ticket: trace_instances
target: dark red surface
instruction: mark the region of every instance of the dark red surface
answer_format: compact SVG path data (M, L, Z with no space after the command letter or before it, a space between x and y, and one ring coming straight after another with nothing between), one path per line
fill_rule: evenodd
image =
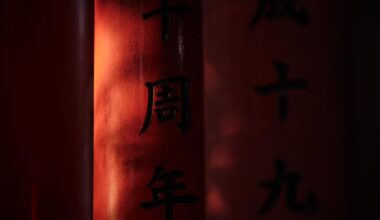
M350 62L351 70L354 76L354 86L355 100L356 104L354 110L356 113L355 134L358 138L354 152L354 158L352 170L355 176L355 213L354 215L356 219L369 219L373 220L380 219L379 205L380 189L379 162L380 164L380 137L378 133L380 129L380 119L379 115L380 109L380 92L379 88L380 76L380 68L379 64L380 52L380 31L378 27L380 18L380 2L375 0L370 0L356 1L352 0L350 3L349 20L350 24L350 43L351 57Z
M98 0L96 10L96 31L95 152L95 196L92 200L92 125L93 11L92 1L72 0L0 0L0 128L1 178L0 219L65 220L92 220L92 202L96 220L109 219L164 219L164 207L143 211L139 203L151 200L151 191L145 187L153 173L155 165L163 165L167 170L182 169L187 175L179 180L187 184L189 192L196 194L202 201L196 205L179 205L174 208L174 219L204 219L203 110L205 106L205 132L207 176L207 215L210 220L285 219L378 219L379 180L378 175L379 151L379 118L378 63L379 57L378 4L375 0L351 1L297 1L298 6L305 5L311 16L311 24L303 29L286 18L269 22L264 19L254 28L248 26L260 1L246 0L202 0L204 20L204 59L202 63L201 16L200 1L169 0L170 5L186 3L194 8L191 14L170 15L170 39L164 44L161 40L160 17L142 21L141 14L159 7L160 1ZM154 115L152 126L142 135L138 134L144 121L147 97L145 82L166 78L180 74L191 77L192 128L188 134L182 135L173 123L158 124ZM311 188L316 192L321 211L314 215L299 215L286 208L283 195L269 215L258 217L257 212L267 196L267 192L257 186L259 181L272 179L275 173L273 161L277 157L288 162L289 168L305 175L300 190L300 201ZM277 95L261 96L254 92L254 86L277 81L273 60L283 60L289 64L289 78L303 77L311 82L309 90L290 91L288 123L278 121ZM202 65L205 72L203 85Z
M260 1L246 0L232 1L226 0L204 1L204 29L205 73L207 170L208 186L208 214L211 220L232 219L236 220L257 219L332 219L350 219L352 213L351 168L348 163L354 138L351 134L352 124L352 89L349 68L346 58L347 44L345 32L348 24L345 15L346 6L344 1L297 1L297 8L306 7L311 17L311 23L305 27L301 27L288 18L275 19L271 22L264 18L253 28L249 24L256 11ZM259 182L274 179L275 173L273 162L276 158L284 159L288 164L289 169L303 174L298 196L299 201L303 201L310 190L314 190L321 211L313 215L302 215L286 208L284 200L285 187L275 207L267 215L259 216L258 211L267 198L269 192L258 186ZM261 96L255 91L254 86L277 82L277 73L272 63L278 60L283 61L289 65L289 79L302 78L309 80L309 88L305 90L294 90L289 92L289 116L286 122L280 121L278 113L278 94L274 93L267 96Z
M168 171L179 169L183 170L187 176L177 180L187 185L187 191L199 197L200 201L194 205L174 205L174 219L189 220L204 220L204 183L203 102L201 26L201 18L200 1L190 1L170 0L168 5L187 4L193 9L190 14L169 14L170 28L168 41L163 43L161 37L161 21L160 16L143 21L142 14L160 7L160 0L110 1L98 0L96 4L95 23L95 122L94 193L94 220L114 219L165 220L165 206L145 210L140 207L140 203L152 201L152 192L146 187L153 174L156 165L161 165ZM179 75L186 75L190 80L190 97L192 118L190 131L185 134L179 130L174 122L158 123L155 113L151 125L145 133L139 134L143 125L147 108L148 96L146 82L153 82Z
M91 220L91 177L92 131L91 127L92 85L92 45L93 7L89 1L75 0L57 0L53 1L41 0L1 0L0 67L0 94L1 100L0 119L1 186L0 219L65 220Z

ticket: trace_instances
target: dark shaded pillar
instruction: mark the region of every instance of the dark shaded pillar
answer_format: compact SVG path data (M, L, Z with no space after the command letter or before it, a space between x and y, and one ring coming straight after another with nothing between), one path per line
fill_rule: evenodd
M92 82L93 6L91 1L65 0L50 1L46 0L32 0L24 1L2 0L0 4L1 8L0 59L0 89L1 103L0 114L1 122L0 126L1 178L2 197L0 203L0 219L65 220L91 220L91 207L92 115Z

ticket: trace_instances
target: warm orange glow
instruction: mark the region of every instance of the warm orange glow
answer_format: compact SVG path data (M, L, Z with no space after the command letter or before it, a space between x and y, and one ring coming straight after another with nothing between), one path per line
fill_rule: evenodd
M94 220L101 220L105 219L110 220L122 219L121 213L127 211L126 205L123 201L128 194L131 182L124 177L126 171L124 171L126 155L119 152L125 148L124 141L130 139L132 135L136 135L138 131L134 132L125 132L126 121L136 121L136 115L143 115L144 111L140 105L136 105L136 97L145 96L144 91L144 84L139 85L135 79L131 78L128 70L133 63L130 59L132 55L128 29L120 27L119 20L128 21L125 15L115 7L109 6L100 9L96 6L95 15L95 55L94 60L95 64L94 71L94 180Z
M141 15L142 11L147 11L158 6L159 2L153 1L131 1L127 2L115 1L95 1L95 26L94 127L94 220L155 219L164 219L165 212L159 207L148 211L141 208L139 203L151 200L151 192L146 186L154 171L155 165L163 165L167 170L184 169L187 175L180 179L189 186L189 190L203 200L194 205L176 207L175 214L180 219L202 219L204 208L204 197L203 162L199 160L203 155L202 128L201 89L200 51L185 49L194 47L192 33L185 33L182 29L176 32L179 36L172 35L174 40L170 46L163 46L160 36L160 19L151 19L145 22ZM159 123L155 116L149 131L141 135L139 133L146 117L148 92L146 83L176 76L181 74L188 74L192 79L192 97L194 101L192 105L193 115L197 120L192 121L193 130L185 135L179 131L175 123ZM189 59L178 62L178 56L182 59ZM175 31L174 18L172 26Z
M110 131L117 130L118 120L116 112L117 104L120 100L115 100L116 96L104 98L104 90L106 90L108 82L112 81L111 74L106 74L115 70L113 68L120 59L120 53L117 49L118 43L117 34L112 31L112 27L106 25L96 10L95 25L95 54L94 61L95 65L94 70L94 133L94 209L94 219L118 219L115 215L117 211L119 183L118 154L113 150L112 143L107 142L107 136ZM105 104L105 101L110 109L102 108ZM115 114L110 117L109 111L115 112Z
M116 49L117 41L116 43L117 38L113 35L110 29L100 21L98 21L95 30L95 60L94 64L95 68L94 67L95 75L94 73L95 79L95 85L98 85L100 79L106 75L105 72L109 70L112 65L117 59L117 54L115 50Z

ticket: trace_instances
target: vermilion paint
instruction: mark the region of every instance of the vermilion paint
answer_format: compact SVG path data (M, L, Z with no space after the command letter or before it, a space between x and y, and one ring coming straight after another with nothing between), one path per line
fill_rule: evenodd
M97 0L95 6L95 84L94 181L94 220L149 219L165 219L165 206L145 210L141 208L140 203L152 201L152 191L146 187L155 170L155 166L160 165L168 171L180 169L185 172L185 176L175 181L184 183L189 188L185 191L197 196L199 200L198 204L174 205L174 219L193 220L204 219L204 210L203 111L201 21L200 1L168 1L169 6L178 5L186 5L192 9L188 13L169 13L168 39L163 42L161 16L155 16L144 20L143 14L161 7L159 0L138 1L107 1ZM146 115L148 100L148 91L146 83L178 76L186 76L190 81L191 126L188 132L183 132L176 126L176 122L159 123L154 112L151 125L144 133L140 134ZM178 190L178 194L184 193Z

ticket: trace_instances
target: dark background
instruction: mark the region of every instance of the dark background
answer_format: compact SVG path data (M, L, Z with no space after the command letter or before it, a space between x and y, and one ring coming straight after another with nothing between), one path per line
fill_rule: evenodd
M92 193L91 175L92 153L92 91L93 5L91 1L67 0L48 1L44 0L0 0L0 48L1 54L0 85L0 152L2 157L0 161L1 173L0 219L17 219L76 220L91 219ZM328 10L335 12L338 19L345 20L345 27L339 27L339 36L345 36L346 62L348 77L342 81L346 100L349 104L338 113L347 115L347 141L351 143L347 147L347 172L351 179L349 193L353 200L348 202L354 207L349 210L353 219L375 220L380 218L379 204L380 192L379 184L380 150L379 129L380 72L379 65L380 55L379 2L375 0L343 1ZM331 32L332 38L338 34Z

